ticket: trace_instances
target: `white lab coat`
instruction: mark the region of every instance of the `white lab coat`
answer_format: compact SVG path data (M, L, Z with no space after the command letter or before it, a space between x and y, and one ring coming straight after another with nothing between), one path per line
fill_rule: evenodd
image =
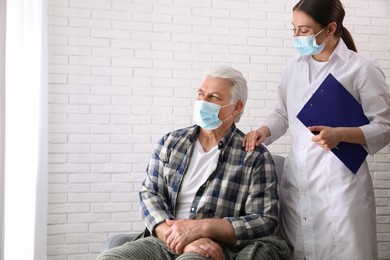
M367 142L365 149L372 155L390 142L390 103L389 88L382 73L375 62L364 58L348 49L342 39L328 61L311 83L309 82L308 61L310 57L298 56L291 59L286 66L279 88L279 106L267 119L265 123L271 131L271 135L265 143L271 143L284 134L289 127L291 138L291 148L290 155L286 161L283 175L280 181L281 215L281 232L294 248L294 259L321 260L346 260L350 259L371 260L377 259L376 215L374 189L366 161L354 175L331 151L327 151L311 141L313 135L296 117L303 106L330 72L361 104L364 112L370 120L369 124L361 127Z

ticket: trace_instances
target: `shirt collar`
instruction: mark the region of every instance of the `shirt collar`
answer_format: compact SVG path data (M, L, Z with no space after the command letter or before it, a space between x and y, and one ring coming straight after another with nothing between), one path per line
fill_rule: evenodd
M218 142L218 149L222 149L226 148L227 144L229 144L230 141L234 134L236 130L236 125L233 123L222 139Z
M235 131L236 131L236 126L234 122L232 125L221 140L218 143L218 149L224 149L229 142L233 136ZM196 141L198 137L200 131L200 127L196 125L195 125L192 132L191 133L188 138L188 140L192 143Z
M348 48L345 43L342 39L343 38L340 38L338 43L335 49L331 55L329 59L330 60L335 59L336 57L340 57L339 58L346 62L347 61L349 56L349 52Z

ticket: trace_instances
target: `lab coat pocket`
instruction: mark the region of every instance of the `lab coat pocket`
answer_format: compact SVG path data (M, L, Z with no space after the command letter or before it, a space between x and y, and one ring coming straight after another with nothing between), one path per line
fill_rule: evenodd
M296 175L297 169L296 171L296 166L293 162L290 157L287 157L286 160L284 167L283 173L280 180L279 181L279 188L281 193L284 193L297 192L298 190Z
M353 174L334 156L329 156L328 170L330 195L330 202L333 216L347 216L351 214L361 214L362 210L361 209L368 205L372 204L374 200L371 176L366 172L358 172L357 174Z

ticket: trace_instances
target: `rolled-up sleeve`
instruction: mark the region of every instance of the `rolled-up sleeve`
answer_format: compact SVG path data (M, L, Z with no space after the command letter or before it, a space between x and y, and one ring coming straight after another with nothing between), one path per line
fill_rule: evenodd
M244 207L247 214L237 217L229 217L225 219L230 221L236 234L237 244L247 240L258 238L270 235L274 233L278 225L278 201L277 178L274 163L271 154L268 152L264 152L262 158L256 160L251 172L243 174L251 174L251 179L247 199Z
M154 152L147 168L147 174L145 179L142 184L142 187L140 193L141 211L141 215L147 228L152 232L157 224L161 223L167 219L173 219L173 216L169 209L169 206L166 200L167 196L167 188L164 182L163 175L163 169L164 163L167 159L166 149L164 146L164 139L161 139L158 144Z
M358 75L362 76L358 80L363 111L368 118L370 123L361 127L360 127L365 137L367 145L366 148L370 154L374 154L385 146L390 142L390 101L389 88L386 83L384 75L375 62L366 64L363 72Z

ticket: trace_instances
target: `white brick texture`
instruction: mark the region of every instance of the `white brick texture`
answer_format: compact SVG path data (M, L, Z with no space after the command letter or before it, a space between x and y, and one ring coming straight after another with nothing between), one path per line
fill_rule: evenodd
M48 0L49 20L49 156L48 260L58 260L95 259L104 240L113 234L140 231L143 227L139 212L138 191L145 174L146 167L156 142L166 132L192 124L192 105L204 71L210 66L219 64L230 65L242 71L248 80L249 88L249 100L243 117L238 126L245 132L258 127L275 105L277 97L277 86L286 60L294 54L291 38L291 10L295 0L201 0ZM343 0L346 11L344 26L350 29L360 54L376 59L384 72L388 83L390 83L390 0ZM374 182L377 201L379 252L380 259L390 259L390 146L368 159ZM268 148L273 152L287 156L289 140L287 135Z

